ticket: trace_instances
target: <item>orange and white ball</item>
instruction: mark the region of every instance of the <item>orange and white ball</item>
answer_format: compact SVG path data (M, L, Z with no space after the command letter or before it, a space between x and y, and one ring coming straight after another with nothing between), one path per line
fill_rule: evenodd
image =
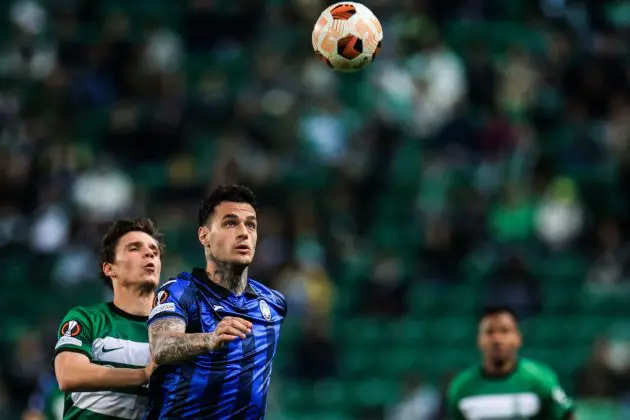
M380 22L370 9L362 4L354 2L340 2L330 6L322 12L315 25L312 35L312 43L315 53L332 69L345 72L353 72L364 68L374 60L380 51L383 37L383 32Z

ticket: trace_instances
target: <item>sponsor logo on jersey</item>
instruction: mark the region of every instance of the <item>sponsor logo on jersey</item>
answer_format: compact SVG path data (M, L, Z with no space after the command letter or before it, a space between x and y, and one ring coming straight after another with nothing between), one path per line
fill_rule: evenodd
M214 304L213 309L215 312L218 311L223 311L225 310L223 306L219 305L215 305Z
M82 346L82 341L76 338L64 335L64 336L60 337L55 347L55 349L59 348L60 346L67 345L78 346Z
M74 320L70 320L63 324L60 331L63 336L75 337L81 333L82 329L81 325L78 321Z
M162 304L166 301L169 296L168 292L164 290L158 292L154 299L153 306L154 308L161 304Z
M91 348L93 359L103 365L113 363L125 364L129 366L142 367L146 366L150 360L150 353L149 344L145 342L138 342L130 340L108 336L95 339Z
M165 303L157 305L153 308L149 316L149 317L153 317L158 314L165 311L175 312L175 307L174 303Z
M271 312L269 307L266 301L262 300L261 299L259 304L261 313L266 320L270 320L271 318Z

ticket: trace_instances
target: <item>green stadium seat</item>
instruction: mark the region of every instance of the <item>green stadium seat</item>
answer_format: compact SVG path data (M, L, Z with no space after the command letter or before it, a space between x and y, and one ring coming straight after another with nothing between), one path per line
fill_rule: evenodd
M473 346L475 342L475 338L477 327L475 319L468 317L464 318L458 317L446 317L433 320L430 327L430 339L435 342L447 348L455 346Z
M313 404L322 409L332 410L333 409L337 410L346 405L348 390L343 384L336 380L324 380L313 385Z
M299 409L312 403L312 394L309 388L301 383L293 381L292 382L286 381L282 383L282 392L281 394L284 405L290 410Z
M354 399L358 406L364 407L389 405L399 401L400 393L400 387L398 381L390 381L379 379L369 379L364 381L360 381L355 384L353 388L354 394Z
M581 420L619 419L628 418L628 417L623 416L623 410L620 403L614 400L594 399L580 399L576 401L576 416Z

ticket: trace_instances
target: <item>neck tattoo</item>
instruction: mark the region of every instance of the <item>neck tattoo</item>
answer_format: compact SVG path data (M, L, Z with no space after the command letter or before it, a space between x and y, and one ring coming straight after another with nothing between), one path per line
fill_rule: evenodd
M236 295L239 295L243 293L247 284L248 270L245 266L219 262L215 261L216 267L215 271L207 274L213 281L229 290Z

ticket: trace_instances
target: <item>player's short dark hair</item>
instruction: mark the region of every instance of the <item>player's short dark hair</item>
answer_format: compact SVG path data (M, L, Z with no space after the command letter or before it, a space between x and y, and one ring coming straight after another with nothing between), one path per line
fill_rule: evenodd
M207 197L202 200L198 214L198 226L200 227L205 225L212 216L216 208L220 203L224 202L247 203L256 209L256 199L254 193L247 187L240 185L231 185L227 186L217 186Z
M164 249L163 236L154 222L150 219L146 218L141 219L125 220L119 220L113 223L102 238L101 243L99 261L99 268L101 277L107 286L113 289L112 280L104 274L102 267L104 263L113 263L115 259L116 248L120 239L128 233L137 231L146 233L157 241L161 252Z
M483 320L488 317L493 316L504 314L510 315L517 325L519 322L519 317L515 310L510 307L506 305L491 305L493 306L488 306L483 309L479 317L479 323Z

